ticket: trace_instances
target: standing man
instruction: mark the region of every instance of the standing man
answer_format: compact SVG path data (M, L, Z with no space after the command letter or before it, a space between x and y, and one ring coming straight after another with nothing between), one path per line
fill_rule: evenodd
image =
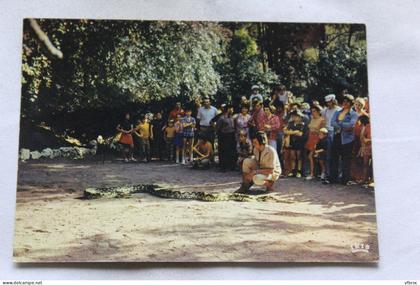
M353 96L349 94L345 94L343 100L342 109L335 112L331 120L331 125L334 130L334 134L331 151L330 171L329 176L329 181L324 181L327 183L337 183L339 176L339 166L341 161L342 168L341 183L345 185L350 181L350 167L352 156L353 145L355 137L354 132L354 127L357 121L358 117L357 113L352 108L354 100Z
M253 179L255 175L260 174L265 176L265 185L267 191L274 191L273 186L276 180L277 181L281 174L281 168L277 153L275 149L268 144L268 140L266 134L263 132L257 132L255 136L252 141L253 146L253 150L254 158L247 158L243 161L242 170L242 182L241 187L234 193L246 193L253 184Z
M336 112L337 111L341 110L341 108L337 106L336 95L332 94L330 94L324 97L327 106L321 113L321 114L324 119L325 123L325 127L328 131L327 140L327 155L326 172L327 176L329 173L330 163L329 163L331 159L331 150L334 134L334 129L332 125L331 126L331 121L333 116Z
M216 117L217 113L217 109L213 106L211 105L210 98L206 97L205 97L203 101L203 106L202 106L198 109L197 118L199 121L200 136L205 138L209 141L210 141L213 146L214 142L214 138L215 136L214 132L214 128L212 124L212 119Z
M263 98L261 94L259 93L260 89L258 85L253 85L251 88L251 94L249 99L250 105L250 110L254 109L253 108L253 101L255 98L257 99L261 102L263 102Z

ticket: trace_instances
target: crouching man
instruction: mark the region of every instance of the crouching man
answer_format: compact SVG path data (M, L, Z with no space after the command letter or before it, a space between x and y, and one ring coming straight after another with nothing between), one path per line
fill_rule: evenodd
M210 167L211 159L213 154L213 150L212 145L208 140L208 139L204 137L200 137L198 140L197 144L193 147L193 151L195 156L193 164L193 169L207 169Z
M242 170L242 186L234 193L246 193L253 184L254 176L258 174L258 178L263 177L264 185L267 191L274 191L273 187L274 183L279 177L281 173L281 168L278 155L275 149L268 144L268 140L266 135L264 132L258 131L252 140L253 148L253 158L247 158L243 161Z

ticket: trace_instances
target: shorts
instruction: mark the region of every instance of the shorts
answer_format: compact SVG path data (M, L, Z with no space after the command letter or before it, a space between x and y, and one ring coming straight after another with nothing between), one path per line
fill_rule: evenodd
M319 138L318 134L314 132L310 132L309 135L309 137L304 147L310 151L314 151L319 140Z
M178 147L182 147L183 145L183 134L181 133L177 133L174 138L173 141L174 145Z
M291 140L289 149L293 150L300 151L304 149L304 142L302 141L292 141Z

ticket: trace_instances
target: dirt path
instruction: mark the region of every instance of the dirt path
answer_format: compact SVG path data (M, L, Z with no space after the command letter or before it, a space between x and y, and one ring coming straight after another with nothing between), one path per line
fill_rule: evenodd
M135 194L128 198L87 200L80 199L86 187L117 186L146 183L166 183L181 188L187 185L189 190L202 191L232 192L239 187L240 175L234 172L221 173L214 170L198 171L188 169L184 166L166 163L128 164L117 162L98 163L94 161L82 161L56 160L20 163L19 168L15 233L14 260L18 262L97 261L253 261L285 262L292 261L309 262L313 261L334 262L365 262L378 261L378 252L374 195L357 186L325 186L318 182L299 179L282 179L277 183L275 196L289 203L224 201L218 202L207 202L158 198L145 193ZM353 252L352 245L368 245L368 252Z

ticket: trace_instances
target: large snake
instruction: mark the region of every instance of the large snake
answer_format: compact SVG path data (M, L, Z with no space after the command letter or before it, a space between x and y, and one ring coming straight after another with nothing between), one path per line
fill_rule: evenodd
M177 190L177 188L171 187L165 185L151 184L140 184L138 185L111 187L87 188L84 192L84 199L111 198L122 198L131 196L134 193L147 193L157 197L175 199L194 200L210 202L225 201L250 202L269 202L292 203L289 200L281 199L274 193L267 193L257 190L252 190L248 193L243 194L241 193L210 192L192 191Z

